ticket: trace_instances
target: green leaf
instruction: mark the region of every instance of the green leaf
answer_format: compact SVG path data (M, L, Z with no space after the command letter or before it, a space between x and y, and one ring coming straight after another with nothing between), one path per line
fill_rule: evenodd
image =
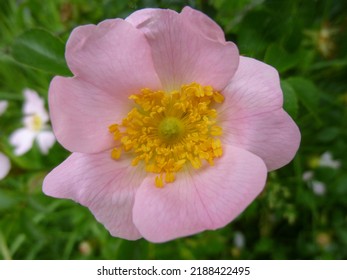
M13 152L13 147L8 144L7 142L3 143L2 147L13 163L23 169L28 170L41 170L47 164L43 162L43 161L41 152L38 147L36 141L35 142L33 146L28 152L23 155L19 156L14 155Z
M56 37L44 30L40 29L31 29L16 38L12 47L12 54L15 60L23 64L45 71L55 74L67 76L71 76L71 73L68 68L64 56L65 48L63 43Z
M0 100L18 100L22 101L23 100L23 96L17 93L4 92L0 90Z
M336 187L336 190L335 190L337 194L342 196L342 198L343 196L344 198L347 193L347 175L343 175L338 179Z
M273 66L281 73L286 71L296 66L300 61L300 54L298 53L290 54L284 49L280 46L276 44L271 44L267 49L265 54L264 61L269 64Z
M21 233L20 234L16 236L17 237L12 240L14 241L11 241L10 250L11 255L13 256L16 252L21 247L24 242L25 242L26 238L25 234Z
M8 248L7 243L1 231L0 232L0 256L2 256L2 259L7 260L11 260L11 255Z
M321 120L318 113L319 109L319 104L322 94L319 88L310 80L300 77L293 77L286 80L292 87L295 91L298 99L301 104L316 118L318 122L321 122Z
M325 143L331 142L337 139L340 135L340 128L336 127L327 127L319 131L316 137L317 139L318 140L322 142L327 142Z
M281 81L281 87L283 91L284 99L284 106L283 104L284 109L291 117L296 118L298 110L298 102L296 94L292 86L286 81Z
M8 209L14 206L15 206L18 201L18 199L10 193L0 189L0 211L5 210L3 209Z

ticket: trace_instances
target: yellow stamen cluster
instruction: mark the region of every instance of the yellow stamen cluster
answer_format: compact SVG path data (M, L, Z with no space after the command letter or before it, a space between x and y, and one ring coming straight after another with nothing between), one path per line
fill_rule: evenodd
M36 131L40 131L41 130L43 126L43 122L41 117L39 115L35 114L32 116L31 117L30 122L30 126L32 130Z
M111 155L113 159L118 160L123 152L131 152L135 155L131 165L135 166L141 161L145 163L146 171L159 174L155 179L155 185L162 188L165 182L169 183L175 180L176 173L189 163L195 169L201 168L203 159L214 166L214 159L222 155L221 141L217 138L222 134L222 128L216 124L217 113L213 105L224 102L224 96L209 86L202 86L196 83L183 85L180 90L169 93L162 91L153 91L149 89L142 89L141 93L129 96L138 105L131 110L121 124L114 124L109 127L109 131L113 134L114 139L121 144L112 150Z

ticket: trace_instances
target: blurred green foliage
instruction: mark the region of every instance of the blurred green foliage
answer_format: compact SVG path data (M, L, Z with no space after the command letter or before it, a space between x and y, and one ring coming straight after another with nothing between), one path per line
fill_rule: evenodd
M137 0L127 1L105 0L6 0L0 2L0 100L9 100L9 108L0 119L0 150L12 160L12 168L10 174L0 182L0 258L7 259L342 259L347 258L347 153L347 109L347 2L343 0L319 0L313 1L291 0L192 0L188 1L172 0ZM237 44L242 55L254 57L276 67L280 74L285 99L284 104L285 108L298 124L302 134L301 148L292 163L277 171L270 173L265 191L257 199L239 218L221 230L204 232L195 236L180 239L163 244L152 244L144 240L132 242L114 238L97 222L87 209L73 202L46 197L41 190L42 181L45 175L69 154L57 143L46 157L41 155L37 147L21 157L16 157L8 141L8 135L21 125L22 92L24 88L33 88L46 98L50 80L54 74L69 74L63 56L63 46L73 28L82 24L97 23L107 18L125 17L137 9L148 7L172 8L179 11L186 5L201 10L219 23L224 30L227 38ZM328 150L340 163L339 169L323 166L319 162L320 156ZM325 193L320 193L314 189L314 181L320 181L325 187ZM304 181L303 177L306 171L313 171L313 178ZM241 233L244 237L244 242L235 242L235 237Z

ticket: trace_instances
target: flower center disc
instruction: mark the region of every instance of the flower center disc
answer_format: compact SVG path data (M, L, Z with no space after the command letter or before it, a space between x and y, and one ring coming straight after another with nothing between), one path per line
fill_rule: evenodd
M41 130L43 126L43 122L40 116L36 114L33 115L29 117L30 119L30 127L33 131L38 132Z
M158 133L161 138L165 141L172 142L174 142L180 139L180 138L184 132L184 126L182 122L183 121L181 121L175 117L167 117L162 120L159 125L158 129Z
M133 153L134 158L131 165L136 166L140 161L144 162L146 171L158 174L155 180L156 187L163 187L164 182L169 183L175 181L175 174L185 166L191 166L196 169L202 167L203 161L207 161L210 165L214 165L214 159L222 155L221 142L218 137L222 134L222 128L216 125L217 112L212 106L217 103L223 103L224 96L209 86L202 86L196 83L187 85L182 85L180 90L168 93L161 91L153 91L149 89L142 89L141 93L132 95L128 98L134 100L137 106L132 109L123 120L121 124L112 124L109 128L116 142L120 143L120 147L112 150L111 155L113 159L118 160L123 152Z

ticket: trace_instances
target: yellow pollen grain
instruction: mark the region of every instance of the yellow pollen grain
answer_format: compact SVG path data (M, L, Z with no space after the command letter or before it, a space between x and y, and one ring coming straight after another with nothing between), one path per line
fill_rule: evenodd
M114 148L113 150L112 148L111 157L116 160L120 158L121 154L121 149L117 148Z
M167 183L171 183L175 181L178 173L183 169L190 166L197 170L207 163L213 167L215 158L221 157L223 153L222 144L218 137L222 135L222 129L216 122L217 115L216 104L224 102L224 96L210 86L203 86L197 83L182 86L179 90L168 93L161 91L155 91L145 88L140 93L131 95L129 99L133 100L136 105L119 124L113 124L108 127L118 147L111 150L111 157L116 160L120 159L122 152L130 153L133 157L131 165L136 166L143 161L146 172L157 174L154 181L155 186L161 188Z
M224 98L225 99L223 95L222 94L218 92L214 92L213 98L215 102L220 103L224 102Z
M175 180L175 173L174 173L168 172L170 173L166 173L165 180L165 182L170 183L170 182L174 182Z
M36 114L34 114L31 119L31 126L34 131L39 131L41 130L43 126L43 122L40 116Z
M161 176L156 176L155 181L155 183L156 187L161 188L164 186L163 179L162 181L162 176L160 175Z

